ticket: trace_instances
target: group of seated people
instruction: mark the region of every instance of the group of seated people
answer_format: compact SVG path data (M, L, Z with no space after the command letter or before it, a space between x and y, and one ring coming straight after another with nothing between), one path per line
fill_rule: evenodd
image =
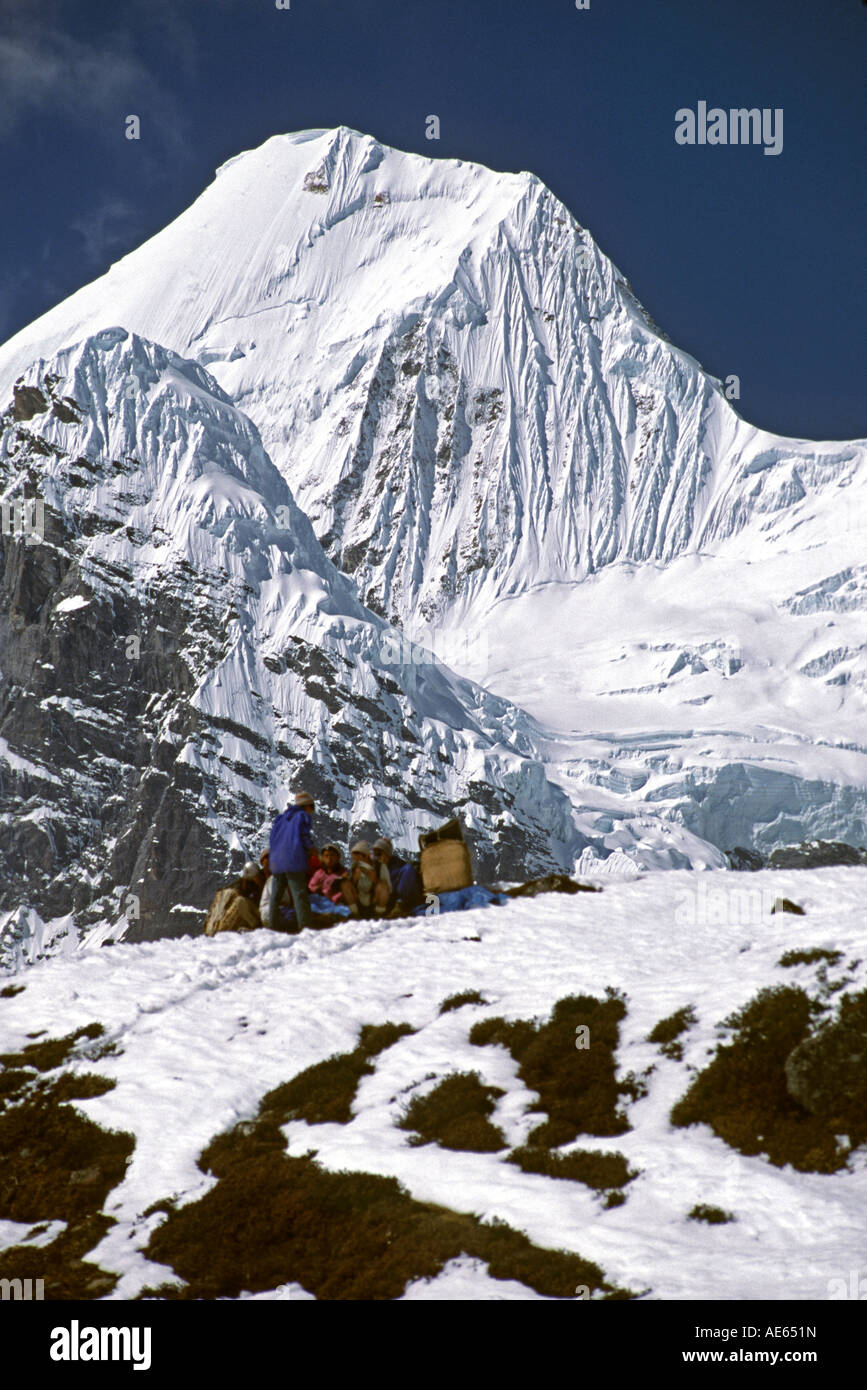
M281 902L288 892L299 930L314 924L309 894L319 895L335 905L345 905L352 917L401 917L409 915L424 899L417 868L395 852L392 842L384 836L371 843L359 840L350 847L350 867L345 867L340 847L330 842L317 849L312 843L311 816L314 808L312 799L302 792L295 797L296 804L275 820L269 850L261 854L259 865L250 860L242 869L239 890L257 906L264 925L278 929ZM283 864L292 864L291 868L274 868Z

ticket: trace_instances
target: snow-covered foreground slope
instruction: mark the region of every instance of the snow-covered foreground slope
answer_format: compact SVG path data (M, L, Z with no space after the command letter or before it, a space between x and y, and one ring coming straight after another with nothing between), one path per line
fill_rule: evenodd
M215 1186L195 1165L210 1139L254 1115L263 1094L331 1054L351 1051L363 1024L408 1023L417 1030L374 1059L374 1072L361 1079L349 1124L288 1123L282 1131L292 1156L314 1151L323 1169L393 1175L419 1200L509 1223L539 1246L567 1249L597 1263L610 1283L654 1299L828 1299L863 1261L867 1170L863 1148L833 1175L801 1172L737 1153L704 1125L673 1128L669 1113L720 1040L716 1025L767 986L798 986L832 1007L836 989L863 990L863 869L747 875L676 872L608 886L602 895L551 896L494 909L384 924L356 924L290 938L268 933L123 945L48 962L19 976L24 992L0 999L0 1050L16 1052L37 1032L53 1038L98 1021L117 1050L94 1061L81 1056L68 1069L115 1079L115 1090L75 1105L94 1121L136 1137L130 1167L104 1207L115 1223L88 1258L119 1279L112 1297L126 1298L174 1277L140 1253L166 1212L145 1210L172 1197L184 1208ZM607 988L625 992L626 1006L617 1054L618 1073L645 1076L647 1095L626 1105L630 1129L609 1139L583 1135L567 1150L618 1150L639 1175L624 1187L625 1203L608 1208L583 1184L523 1173L499 1153L472 1153L412 1144L396 1122L411 1099L451 1072L473 1071L504 1092L492 1116L511 1149L523 1143L539 1116L527 1113L532 1100L505 1048L470 1045L470 1025L489 1017L544 1020L564 995L604 995ZM524 1298L537 1296L522 1283L491 1280L477 1261L464 1260L406 1290L409 1298ZM690 1005L698 1021L683 1037L682 1060L665 1056L646 1037L660 1020ZM779 966L785 950L818 947L843 953L829 979L816 964ZM718 1226L687 1218L701 1204L718 1205L736 1218ZM0 1222L0 1244L7 1250L27 1238L29 1225ZM474 989L486 1000L439 1015L445 997ZM769 904L780 892L799 902L807 915L769 914ZM290 1268L267 1296L304 1297ZM58 1234L54 1226L32 1240L44 1244Z
M864 704L867 676L864 441L817 443L774 436L741 420L716 381L660 333L617 270L566 208L531 173L501 174L470 163L405 154L344 127L278 136L224 164L210 188L172 225L0 348L0 398L34 362L115 322L201 363L250 419L330 557L356 583L359 597L458 670L529 708L559 738L537 745L575 805L582 832L647 858L639 820L681 826L667 833L673 862L709 862L687 831L728 850L738 843L765 848L812 836L865 840ZM598 778L617 795L599 808Z

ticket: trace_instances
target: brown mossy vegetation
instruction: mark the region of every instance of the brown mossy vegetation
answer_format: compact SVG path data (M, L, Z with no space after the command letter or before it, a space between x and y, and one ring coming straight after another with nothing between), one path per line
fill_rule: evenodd
M6 1066L0 1074L0 1218L18 1222L64 1221L68 1228L46 1247L12 1246L0 1255L0 1278L44 1278L46 1295L50 1299L85 1299L103 1296L114 1288L118 1278L85 1261L83 1256L100 1241L113 1222L101 1212L109 1193L123 1178L134 1147L133 1135L102 1129L66 1102L101 1095L114 1088L114 1081L98 1075L65 1073L53 1082L39 1075L67 1061L77 1041L99 1037L102 1030L97 1024L60 1039L52 1039L3 1058Z
M69 1227L48 1245L16 1245L0 1254L0 1279L43 1279L45 1300L70 1300L79 1301L106 1297L118 1282L118 1276L90 1263L84 1256L97 1245L114 1223L110 1217L93 1213Z
M494 1278L517 1280L549 1297L571 1298L580 1284L612 1299L632 1296L605 1283L600 1269L577 1255L538 1247L503 1223L484 1224L476 1217L414 1200L395 1179L365 1173L327 1172L316 1163L314 1155L288 1157L280 1129L286 1118L285 1097L292 1094L292 1081L266 1095L256 1117L215 1138L200 1157L199 1166L219 1178L215 1186L199 1200L170 1213L153 1234L145 1252L149 1259L169 1266L186 1282L184 1287L165 1286L142 1294L184 1299L235 1297L243 1291L266 1291L293 1280L322 1300L396 1300L413 1279L435 1277L448 1261L464 1254L486 1261Z
M793 1099L813 1115L820 1117L835 1136L848 1136L842 1143L857 1146L867 1140L867 989L855 994L847 994L842 997L835 1017L828 1019L789 1055L785 1064L786 1086Z
M3 1068L0 1072L0 1110L1 1112L5 1102L14 1098L22 1093L26 1086L36 1078L33 1070L24 1070L13 1068Z
M659 1045L663 1054L674 1060L681 1060L683 1053L682 1045L676 1039L696 1023L696 1016L692 1006L686 1006L657 1023L648 1036L648 1041Z
M733 1215L716 1206L704 1204L696 1204L688 1214L688 1219L702 1221L711 1224L723 1224L735 1221Z
M122 1180L135 1143L131 1135L105 1131L65 1103L76 1094L72 1085L59 1096L54 1087L35 1086L24 1096L5 1106L0 1118L0 1216L19 1223L50 1219L73 1222L101 1209L109 1191ZM109 1089L102 1085L91 1095Z
M787 898L782 897L776 899L770 911L772 915L782 913L788 913L794 915L806 915L804 908Z
M67 1061L81 1039L95 1040L103 1035L102 1025L94 1022L58 1039L48 1039L44 1042L30 1044L16 1054L0 1054L0 1064L7 1066L27 1066L43 1072L55 1069Z
M422 1144L434 1142L447 1149L477 1152L495 1152L506 1148L505 1136L489 1119L497 1101L504 1093L501 1089L483 1084L477 1073L455 1073L446 1077L431 1092L413 1099L398 1124L400 1128L414 1131L416 1136L410 1143Z
M821 961L833 966L837 964L843 957L843 952L836 950L831 950L823 948L814 948L810 949L790 950L783 954L778 963L782 967L791 967L801 964L811 964Z
M466 1005L477 1004L482 1005L486 1002L480 992L473 990L469 990L446 997L440 1006L439 1012L440 1016L450 1011L456 1010Z
M22 985L18 986L11 984L2 989L0 992L0 998L11 998L23 992L26 987Z
M564 1154L553 1152L534 1146L526 1146L515 1150L509 1156L508 1161L517 1165L523 1172L543 1175L555 1178L576 1181L599 1191L618 1189L639 1175L630 1169L627 1160L622 1154L615 1152L580 1151Z
M161 1213L168 1214L176 1209L176 1201L172 1198L165 1198L154 1202L144 1210L141 1214L143 1218L147 1218L154 1214Z
M290 1081L270 1092L262 1103L276 1116L282 1116L277 1124L284 1124L295 1119L304 1119L308 1124L331 1123L347 1124L351 1119L351 1108L360 1080L374 1071L371 1059L403 1037L416 1031L409 1025L387 1023L379 1026L366 1026L361 1029L358 1045L352 1052L333 1056L306 1069Z
M789 1095L784 1067L787 1058L809 1034L812 1017L823 1009L798 988L780 987L763 990L741 1010L726 1020L725 1026L735 1031L731 1041L719 1046L709 1065L699 1074L671 1112L671 1122L677 1126L706 1122L722 1140L745 1155L765 1154L776 1167L790 1164L799 1171L832 1173L845 1165L847 1154L837 1143L836 1134L840 1132L833 1122L809 1112ZM850 1135L854 1146L865 1136Z
M47 1246L19 1246L10 1248L0 1254L0 1279L43 1279L45 1300L83 1301L101 1298L112 1292L119 1277L86 1260L85 1256L97 1246L115 1222L105 1215L93 1213L71 1225Z
M610 988L604 1001L588 996L569 996L556 1003L550 1021L540 1025L524 1020L508 1022L501 1018L486 1019L476 1024L470 1032L470 1042L480 1046L499 1044L506 1047L518 1064L518 1075L527 1087L539 1094L540 1100L533 1108L549 1117L530 1134L530 1143L552 1149L573 1141L580 1135L613 1136L629 1130L629 1122L619 1106L624 1096L636 1100L646 1093L643 1083L630 1075L618 1081L616 1074L616 1050L619 1039L619 1024L627 1012L624 999ZM576 1047L577 1029L583 1026L589 1030L589 1047Z
M111 1091L117 1085L113 1079L94 1074L75 1073L64 1073L52 1086L51 1091L54 1101L61 1102L93 1098Z

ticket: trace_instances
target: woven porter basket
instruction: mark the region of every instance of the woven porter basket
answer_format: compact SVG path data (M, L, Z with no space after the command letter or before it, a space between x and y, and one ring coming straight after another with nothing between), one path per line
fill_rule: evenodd
M426 893L438 894L470 886L473 882L473 872L469 852L463 840L445 839L428 844L421 849L420 860L423 887Z

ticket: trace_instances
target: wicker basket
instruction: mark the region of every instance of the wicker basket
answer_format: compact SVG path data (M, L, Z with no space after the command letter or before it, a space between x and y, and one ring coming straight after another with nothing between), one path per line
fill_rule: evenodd
M429 844L421 850L420 861L423 887L426 892L437 894L467 887L473 883L473 872L469 852L463 840L446 839Z

